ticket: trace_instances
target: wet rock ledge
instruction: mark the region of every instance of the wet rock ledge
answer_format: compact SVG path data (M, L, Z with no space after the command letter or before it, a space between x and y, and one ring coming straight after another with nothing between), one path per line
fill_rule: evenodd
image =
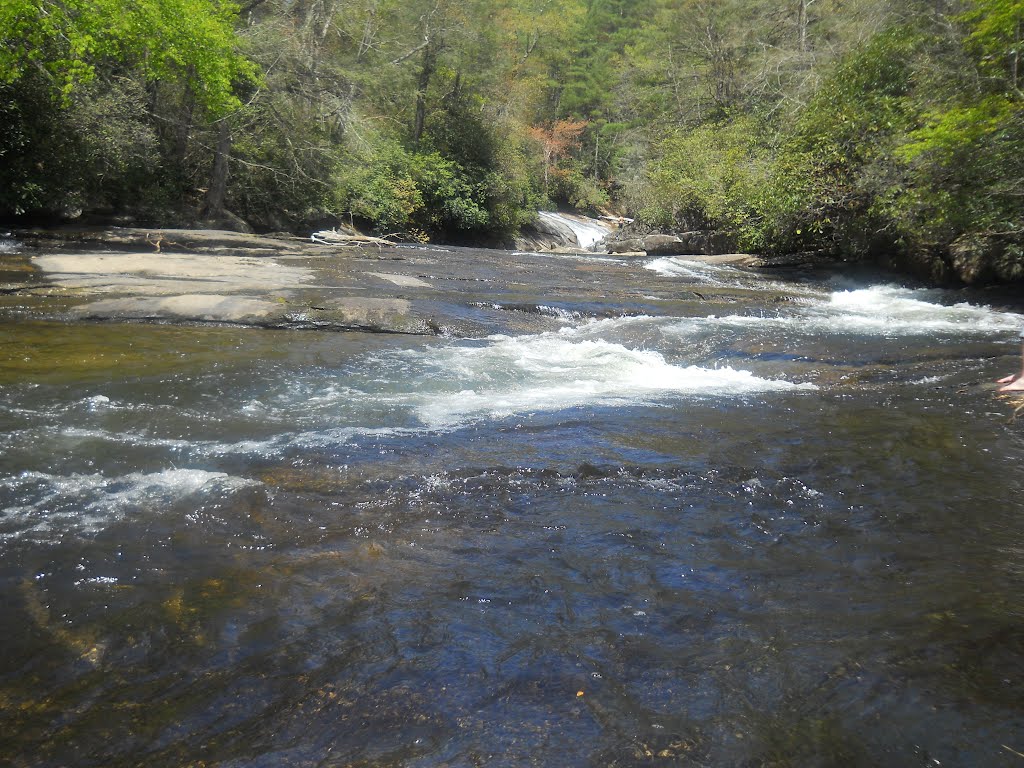
M403 294L427 284L414 277L381 267L407 258L393 249L365 248L355 252L286 235L261 236L211 230L105 228L15 231L12 235L24 247L0 256L0 311L38 318L71 321L132 321L235 324L274 328L307 328L432 335L442 332L427 299L418 302Z
M629 258L578 254L563 256L538 252L377 243L334 244L284 235L263 236L211 230L82 228L15 232L0 251L0 318L81 322L144 322L178 324L226 324L275 329L313 329L477 338L498 333L531 333L560 328L566 317L616 316L624 314L704 313L733 300L727 287L689 291L678 282L635 267ZM685 257L749 267L764 266L764 260L744 253Z

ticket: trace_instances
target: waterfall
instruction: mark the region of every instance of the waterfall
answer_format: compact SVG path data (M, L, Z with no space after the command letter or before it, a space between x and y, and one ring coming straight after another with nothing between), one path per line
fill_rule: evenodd
M582 216L540 211L539 216L550 221L556 222L570 228L575 235L579 246L583 249L587 250L606 237L612 230L611 226L599 220Z

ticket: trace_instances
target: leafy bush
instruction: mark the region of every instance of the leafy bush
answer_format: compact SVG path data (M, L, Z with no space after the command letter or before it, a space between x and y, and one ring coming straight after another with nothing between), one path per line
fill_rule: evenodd
M704 125L690 132L679 132L664 141L660 147L658 160L648 166L639 217L644 221L655 226L683 229L720 229L738 238L743 237L760 217L759 205L763 200L761 191L767 180L770 166L770 156L764 138L764 128L752 118L742 118L729 123Z

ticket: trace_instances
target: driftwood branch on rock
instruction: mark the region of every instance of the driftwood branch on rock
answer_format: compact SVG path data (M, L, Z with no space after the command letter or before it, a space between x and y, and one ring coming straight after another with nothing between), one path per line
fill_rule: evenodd
M390 247L396 245L392 239L362 235L335 230L324 230L313 233L310 237L312 242L324 245L355 248L369 245L380 247Z

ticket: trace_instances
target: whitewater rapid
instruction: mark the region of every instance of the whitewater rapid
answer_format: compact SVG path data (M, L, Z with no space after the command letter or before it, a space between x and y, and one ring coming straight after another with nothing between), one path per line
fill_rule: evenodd
M948 293L882 284L856 288L825 285L790 285L791 301L743 313L714 313L684 317L637 315L595 319L549 306L547 315L561 324L560 329L539 333L446 340L406 348L371 350L340 368L266 369L259 378L236 381L237 392L223 392L217 377L198 376L187 386L199 388L187 406L155 401L152 393L96 386L69 401L52 401L38 390L26 396L8 395L1 402L10 427L0 442L12 470L0 477L0 501L4 503L0 537L61 535L68 530L95 531L143 506L174 505L187 498L210 499L229 497L260 482L216 468L228 458L267 460L355 445L367 440L398 440L503 424L556 421L571 414L596 414L643 408L690 409L696 402L744 402L746 407L763 407L777 399L814 398L837 381L826 374L843 347L852 351L851 366L875 356L906 356L905 343L943 345L990 337L1011 338L1024 322L1022 315L949 299ZM671 258L646 261L646 270L688 286L780 286L743 270ZM61 462L59 456L79 456L79 461ZM929 382L939 380L925 375L914 380Z

